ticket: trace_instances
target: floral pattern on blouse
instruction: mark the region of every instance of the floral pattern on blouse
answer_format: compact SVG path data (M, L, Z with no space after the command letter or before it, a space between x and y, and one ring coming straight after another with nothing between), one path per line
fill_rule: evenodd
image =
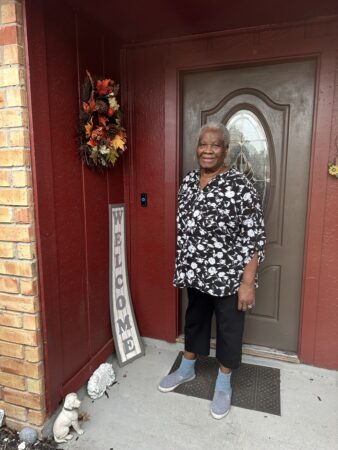
M218 175L207 184L202 191L199 187L200 170L190 171L183 180L179 191L177 221L177 246L174 285L181 288L186 287L193 287L214 296L224 296L231 295L237 292L244 269L256 251L258 255L258 263L262 262L264 258L265 234L262 208L256 190L243 174L233 168L228 171Z

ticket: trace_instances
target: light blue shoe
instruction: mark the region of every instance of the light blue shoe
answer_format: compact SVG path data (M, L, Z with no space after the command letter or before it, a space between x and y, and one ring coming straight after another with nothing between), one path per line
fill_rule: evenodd
M158 389L162 392L168 392L172 391L177 387L182 384L192 380L196 377L195 371L191 371L187 376L182 376L179 372L179 370L177 370L172 373L164 377L161 381L158 387Z
M230 388L230 390L226 392L218 390L215 391L210 411L213 418L217 419L221 419L227 415L229 413L231 405L231 399L232 391Z

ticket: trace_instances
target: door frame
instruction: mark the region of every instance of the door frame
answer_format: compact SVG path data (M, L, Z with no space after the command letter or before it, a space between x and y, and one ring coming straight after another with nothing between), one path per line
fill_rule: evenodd
M185 72L217 69L218 68L242 68L247 66L297 61L310 58L317 60L313 122L308 193L300 311L298 354L301 360L308 363L314 363L315 336L317 311L319 300L318 294L320 281L319 277L321 261L321 247L325 215L325 204L322 200L326 196L327 180L327 162L329 158L331 125L333 108L337 44L326 29L334 29L335 21L328 23L310 23L285 26L225 33L207 38L201 36L185 45L180 45L177 51L168 56L165 61L165 184L166 188L164 202L166 234L167 239L164 258L165 270L170 274L175 257L176 233L174 225L177 203L177 194L181 171L180 153L182 130L181 131L182 76ZM177 289L172 292L172 304L176 306L176 316L175 330L179 331L179 294Z

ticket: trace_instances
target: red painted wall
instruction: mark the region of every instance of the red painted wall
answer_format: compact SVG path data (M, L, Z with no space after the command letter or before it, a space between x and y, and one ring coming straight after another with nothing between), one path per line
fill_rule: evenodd
M128 89L129 133L131 144L126 171L129 182L128 203L131 211L130 250L132 257L130 264L131 289L142 335L173 341L178 333L177 294L171 283L174 260L174 239L175 227L174 206L178 180L179 152L179 106L177 84L180 69L192 70L199 68L230 64L237 65L311 56L319 57L318 88L310 180L305 262L299 353L301 361L319 366L338 369L338 283L337 279L338 253L338 213L337 204L338 180L328 177L327 166L329 155L334 153L334 139L337 135L338 109L338 79L336 63L338 22L327 22L261 30L252 30L201 37L197 39L180 39L127 47L124 70L127 75L124 88ZM139 196L141 192L147 192L149 197L149 208L140 208Z
M327 186L327 194L325 200L325 216L321 258L320 283L318 298L316 328L316 335L313 353L313 364L323 367L338 369L338 217L337 208L332 205L337 205L338 195L338 179L331 178ZM334 127L336 132L332 135L338 137L338 85L336 85L335 118Z
M171 283L173 265L167 271L168 261L166 254L168 244L166 238L166 221L164 205L165 189L164 157L165 159L164 144L165 107L164 102L164 48L151 46L138 51L127 51L128 60L125 70L124 88L128 90L128 97L125 102L129 112L128 119L128 128L130 132L130 144L126 164L128 168L128 188L126 192L126 201L129 207L130 239L129 237L130 257L129 270L133 303L141 335L167 340L173 342L178 335L177 312L177 294ZM148 206L145 208L140 206L140 195L143 191L148 194Z
M61 2L49 2L26 0L26 19L32 135L32 159L36 212L40 290L45 348L45 361L47 406L49 411L53 411L65 393L78 388L86 381L98 363L103 362L113 350L109 310L109 236L108 203L123 203L123 168L121 160L110 173L93 172L82 165L77 152L77 121L79 109L79 92L86 68L93 74L119 78L119 54L111 37L104 35L94 23L85 21Z
M336 0L300 0L296 1L274 0L256 0L253 7L247 2L234 2L230 4L216 0L209 0L207 6L203 0L148 0L144 3L137 0L130 0L123 2L115 2L108 0L103 0L99 7L93 7L93 0L65 0L77 10L81 10L88 16L95 18L109 30L112 25L112 17L118 17L123 20L114 20L114 34L126 43L144 42L156 39L200 34L233 29L241 29L260 25L273 24L281 24L312 19L316 17L327 17L338 13L338 5Z
M312 284L311 273L308 274L308 286L304 286L306 296L316 295L317 299L317 304L305 311L304 323L309 319L308 328L313 327L313 333L310 339L306 339L307 333L304 325L303 330L305 338L301 349L304 355L304 360L321 367L338 369L338 210L336 206L338 198L338 179L328 175L322 198L324 216L318 222L321 226L321 245L316 257L320 260L319 271L315 274L318 279L317 289L315 293L310 292ZM328 111L332 105L330 143L330 153L329 160L333 162L338 154L338 58L335 67L335 81L332 85L333 96L332 103L328 105ZM311 241L307 244L311 247ZM311 261L309 257L309 266Z

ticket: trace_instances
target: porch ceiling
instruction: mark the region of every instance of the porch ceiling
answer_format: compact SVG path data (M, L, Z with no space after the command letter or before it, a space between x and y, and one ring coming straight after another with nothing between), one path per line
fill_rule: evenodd
M100 0L65 0L72 8L84 16L90 17L102 25L105 30L109 30L117 39L126 44L157 39L212 32L216 31L306 20L338 14L338 0L291 0L239 0L232 2L224 0L210 0L206 1L196 0Z

